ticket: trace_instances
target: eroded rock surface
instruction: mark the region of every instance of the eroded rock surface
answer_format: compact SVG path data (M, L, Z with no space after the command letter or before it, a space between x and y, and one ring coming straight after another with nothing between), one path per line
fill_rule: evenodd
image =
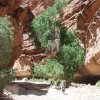
M10 62L7 67L12 67L15 60L21 55L22 51L23 37L23 33L26 33L30 31L30 24L31 22L35 17L36 16L46 9L48 6L52 6L54 2L54 0L0 0L0 16L3 16L8 15L10 18L13 25L15 29L14 30L14 44L13 48L12 57Z
M100 0L70 0L68 5L64 8L64 15L62 20L62 24L68 28L71 29L71 28L75 28L79 37L82 42L81 41L81 46L83 46L85 51L85 56L86 56L85 60L85 64L84 68L79 71L78 75L100 75ZM12 53L12 59L9 66L11 66L15 60L22 52L23 35L21 34L28 32L29 30L29 25L30 23L33 19L34 18L43 11L49 6L52 6L54 2L54 0L0 0L0 16L4 16L6 15L10 16L12 21L15 28L15 32L14 39L15 40L14 45L14 49ZM20 23L25 27L22 28L20 24Z
M84 48L85 52L85 63L84 68L82 68L76 76L79 76L79 74L82 78L83 74L85 76L93 76L98 75L96 76L100 75L100 0L70 0L70 4L65 7L64 10L63 22L62 23L63 25L69 28L73 28L77 29L77 33L79 37L82 42L81 44Z
M15 71L16 77L32 77L32 67L34 66L34 62L32 61L32 57L24 54L22 54L15 62L13 68Z

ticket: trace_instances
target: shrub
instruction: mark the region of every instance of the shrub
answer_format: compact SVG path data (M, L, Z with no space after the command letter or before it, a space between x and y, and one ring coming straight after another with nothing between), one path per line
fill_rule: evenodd
M12 25L9 20L9 17L5 16L6 17L0 17L0 93L4 92L3 91L4 86L9 82L11 81L13 76L12 72L8 69L5 69L5 67L1 67L4 65L5 66L9 63L11 56L12 49L13 45L13 29Z
M83 66L85 57L84 54L84 49L79 45L79 41L75 33L76 33L75 30L69 30L71 31L67 31L63 34L65 34L65 38L62 37L63 39L62 45L61 46L60 51L57 57L57 60L64 66L65 76L66 78L72 80L73 75L78 68Z
M1 67L7 65L9 63L11 56L12 49L13 45L13 28L11 22L9 21L9 17L5 16L6 17L0 17L0 65Z
M77 36L75 30L71 30L69 31L65 28L67 27L62 26L61 21L58 17L58 20L56 16L57 14L61 15L62 13L62 9L64 6L65 1L61 0L57 0L54 5L53 7L50 7L44 12L40 15L35 18L32 23L32 28L34 32L37 36L37 37L40 42L42 47L46 47L47 52L56 50L57 52L57 57L54 59L50 60L51 62L50 62L51 64L47 64L45 67L41 66L38 64L35 68L35 73L42 75L52 74L50 75L54 77L56 76L55 71L54 72L54 73L49 73L51 70L49 69L52 69L52 72L54 71L53 70L58 70L61 67L53 67L54 65L56 66L60 66L55 64L57 64L59 63L64 68L63 72L66 79L72 80L73 75L78 68L82 66L83 66L84 62L84 51L82 47L80 46L78 37ZM53 64L52 66L52 62L55 61L55 60L58 62Z
M35 34L41 43L42 48L43 47L47 47L48 43L48 37L51 37L52 38L51 34L54 33L55 35L54 30L55 32L54 28L56 28L53 26L56 26L52 24L55 23L56 16L57 14L61 14L64 6L65 6L65 5L67 1L68 0L55 0L55 4L51 7L48 7L46 11L45 11L34 19L32 23L32 27L33 31L36 31L34 32L33 32L33 36Z
M64 73L64 67L55 59L48 58L47 60L46 58L46 64L44 65L36 64L36 66L34 68L34 74L37 76L45 77L49 77L56 78L58 76L63 76L64 75L63 71Z
M84 49L79 45L79 41L75 33L76 33L75 30L66 31L68 30L64 31L64 33L62 32L60 36L61 38L61 43L59 52L56 58L55 59L51 58L52 59L47 60L47 64L43 66L42 66L38 64L37 65L34 70L35 70L35 74L39 75L40 76L48 76L57 77L56 71L58 71L58 73L62 72L66 79L71 80L73 79L73 75L76 71L79 68L83 66L85 57L84 54ZM58 66L60 65L63 67ZM63 26L62 29L63 31Z
M2 94L4 88L6 84L7 84L12 81L15 77L14 72L13 71L8 69L4 69L4 66L3 69L1 66L0 68L0 94Z

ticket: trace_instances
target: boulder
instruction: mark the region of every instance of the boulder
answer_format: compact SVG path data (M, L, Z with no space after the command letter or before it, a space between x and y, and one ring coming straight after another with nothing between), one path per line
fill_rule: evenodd
M34 66L34 62L32 62L32 57L28 55L22 54L15 62L13 68L15 71L16 77L22 77L20 78L27 77L32 77L32 67Z
M21 95L26 93L26 92L25 88L22 87L17 84L13 84L11 85L7 85L4 90L5 91L6 91L13 94L17 94Z

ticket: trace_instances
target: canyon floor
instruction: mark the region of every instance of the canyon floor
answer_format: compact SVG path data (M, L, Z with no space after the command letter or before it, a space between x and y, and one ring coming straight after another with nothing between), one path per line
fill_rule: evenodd
M27 94L23 95L12 94L8 95L12 98L14 99L12 100L100 100L100 87L96 86L98 85L82 84L73 83L72 82L73 86L71 86L68 88L66 88L65 93L64 95L61 90L55 89L55 86L49 87L49 88L42 91L38 91L34 90L28 91Z

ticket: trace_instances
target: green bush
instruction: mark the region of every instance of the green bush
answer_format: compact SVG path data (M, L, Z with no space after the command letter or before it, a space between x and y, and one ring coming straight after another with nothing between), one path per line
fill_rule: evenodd
M1 66L7 66L5 65L9 64L11 58L11 54L13 45L13 28L11 23L10 22L9 17L5 16L6 17L0 17L0 93L4 92L3 91L4 86L9 82L12 80L13 76L12 72L8 69L7 69L4 67Z
M76 34L75 30L69 30L71 31L64 30L63 32L63 29L66 29L62 27L61 30L62 30L60 34L60 49L56 58L54 58L56 59L50 58L53 60L49 60L48 64L45 65L45 67L41 66L38 64L35 68L35 73L37 73L37 75L42 76L48 76L50 74L51 74L50 76L54 77L56 76L57 78L56 72L54 71L59 71L59 72L61 71L59 65L59 64L61 65L63 70L62 70L64 75L66 79L71 80L73 79L73 75L76 71L79 68L83 66L85 57L84 54L84 50L79 44L79 40L76 35L75 32ZM56 64L54 61L55 60L58 62ZM55 66L54 68L51 66ZM51 72L52 69L52 73L48 73Z
M48 7L46 11L45 11L34 19L32 23L32 27L33 31L36 31L34 32L33 32L33 36L35 34L41 43L42 48L43 47L47 47L48 43L48 37L51 37L52 38L51 34L53 33L56 34L54 33L55 29L54 31L55 26L54 28L55 24L54 26L56 19L55 15L56 16L58 14L60 14L61 16L63 8L67 2L67 0L55 0L55 2L53 6L52 7Z
M71 31L67 31L62 35L64 35L62 44L60 50L59 55L58 53L57 60L64 66L65 76L66 78L71 80L73 77L73 75L79 67L83 67L85 57L84 54L84 49L79 45L79 41L75 33L76 33L75 30L69 30Z
M55 59L48 58L47 60L46 58L46 64L44 65L40 65L39 63L35 65L37 66L34 67L34 74L35 76L48 77L56 78L58 76L63 76L64 75L63 71L64 73L64 67Z
M32 23L32 28L34 32L34 33L37 37L37 38L40 42L41 43L41 47L46 47L47 52L56 50L57 52L57 57L54 59L50 60L50 64L48 64L44 67L39 65L39 63L35 68L35 73L36 73L43 76L50 74L51 74L52 78L53 77L57 76L55 71L53 73L50 73L51 70L49 69L52 69L52 72L54 71L53 70L58 70L61 67L58 67L59 65L63 66L63 72L66 79L72 80L73 76L73 75L78 68L83 66L84 62L84 49L80 46L78 36L77 38L76 31L74 30L70 30L68 31L66 27L62 26L61 21L62 10L66 3L67 3L66 0L57 0L54 5L53 7L50 7L44 12L40 15L35 18ZM58 62L53 64L56 66L58 66L56 67L52 67L52 62L56 61L55 60ZM59 14L60 15L60 19L55 17Z
M5 16L6 17L0 17L0 67L5 66L9 63L11 56L12 49L13 45L13 28L11 22L9 21L9 17Z
M1 66L0 68L0 93L2 94L4 88L6 84L7 84L12 81L15 77L15 75L13 71L9 69L4 69L4 66L3 69Z

